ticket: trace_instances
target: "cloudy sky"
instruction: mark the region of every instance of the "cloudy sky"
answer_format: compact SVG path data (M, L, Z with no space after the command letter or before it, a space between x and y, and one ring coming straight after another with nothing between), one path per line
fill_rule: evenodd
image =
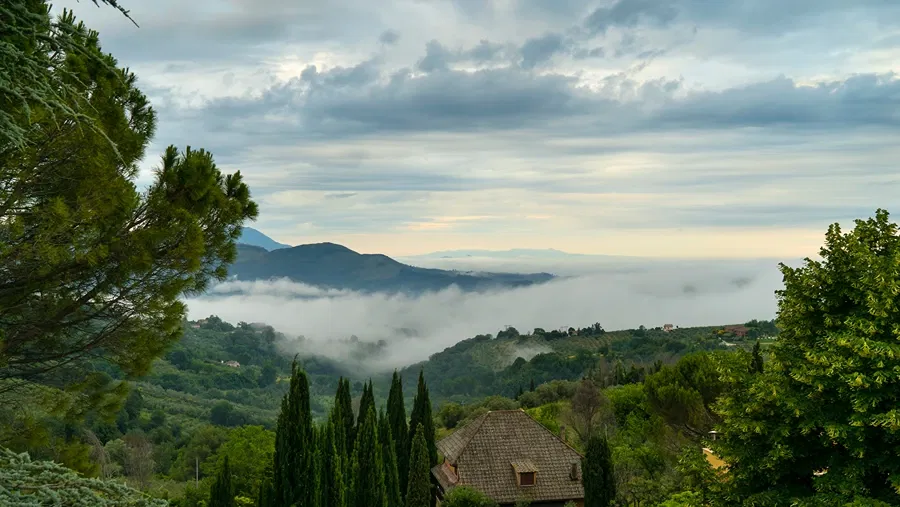
M159 112L159 131L145 166L150 169L166 144L201 146L214 152L223 170L242 170L262 208L257 227L279 241L294 244L332 240L360 251L404 255L459 248L556 248L572 252L629 255L719 257L794 257L815 254L828 223L871 216L877 207L895 208L900 192L900 82L894 74L900 61L900 3L883 0L304 0L123 0L140 29L109 8L96 8L89 1L62 0L55 7L68 7L100 33L103 46L134 71Z

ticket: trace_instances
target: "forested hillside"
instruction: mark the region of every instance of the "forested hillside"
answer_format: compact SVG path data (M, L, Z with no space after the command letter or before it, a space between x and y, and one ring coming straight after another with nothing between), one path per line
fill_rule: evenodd
M53 458L81 472L127 478L130 483L163 495L180 495L199 471L200 478L211 476L228 449L268 444L290 379L292 356L284 350L297 350L298 342L263 324L231 324L214 315L199 321L185 321L182 338L161 358L155 361L149 374L130 381L130 393L120 411L108 420L91 416L80 422L43 409L41 403L26 403L22 418L11 414L3 422L7 431L28 426L29 433L6 434L2 441L16 452L29 451L34 458ZM724 326L689 328L606 331L598 324L586 328L547 332L539 329L525 336L510 327L495 336L481 335L464 341L402 371L404 403L412 404L418 375L423 370L434 409L453 410L452 400L477 408L487 396L495 408L520 406L513 398L519 397L525 407L556 401L541 394L587 376L603 386L637 382L689 352L727 349L722 340L741 340L723 332ZM366 377L351 365L309 354L296 356L306 375L310 393L310 409L314 420L323 421L332 409L334 393L340 377L348 379L347 390L356 411L371 376L373 398L379 405L386 402L391 381L390 371ZM767 336L778 332L770 321L747 323L754 335ZM120 370L95 364L111 380L126 378ZM371 354L380 344L355 341L361 355ZM738 342L738 348L750 348L753 342L749 336ZM237 439L220 453L217 449L233 439ZM97 453L105 460L97 464ZM571 387L562 389L571 396Z
M380 254L361 254L343 246L330 243L320 243L277 249L270 251L258 246L239 245L237 259L228 272L238 280L248 281L286 278L292 281L322 288L352 290L366 292L390 292L417 293L440 290L455 286L464 291L473 291L530 286L551 280L553 276L546 273L525 274L505 273L469 273L423 268L407 265Z

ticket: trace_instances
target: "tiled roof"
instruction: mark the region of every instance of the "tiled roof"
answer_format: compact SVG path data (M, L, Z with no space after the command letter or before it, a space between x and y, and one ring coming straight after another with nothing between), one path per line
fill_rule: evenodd
M529 461L517 461L511 463L512 466L515 472L519 473L530 472L537 472L538 470L534 464Z
M437 480L443 490L447 491L456 485L458 481L458 478L446 460L443 463L439 464L432 468L432 473Z
M533 502L546 501L563 501L584 498L584 491L580 480L571 478L573 463L578 471L577 477L581 477L581 455L558 437L521 410L488 412L437 443L437 447L445 457L446 462L433 468L432 472L445 491L459 485L469 486L479 490L499 503L513 503L523 498L529 499ZM523 487L518 485L515 469L523 472L536 471L536 485ZM450 464L456 465L456 473L450 468Z

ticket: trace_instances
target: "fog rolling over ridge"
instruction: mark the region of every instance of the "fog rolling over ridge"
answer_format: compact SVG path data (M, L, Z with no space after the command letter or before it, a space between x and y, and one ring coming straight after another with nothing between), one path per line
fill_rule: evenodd
M776 305L774 291L783 285L775 260L738 261L630 261L621 265L581 266L581 274L534 286L480 293L463 292L455 288L415 296L359 293L354 291L324 290L288 281L228 282L214 288L207 296L188 300L190 319L199 319L214 314L230 322L263 322L290 336L306 336L306 342L289 352L312 353L348 361L349 349L346 341L352 334L367 342L386 341L383 353L360 360L360 366L372 371L386 370L425 360L431 354L478 334L495 333L510 324L524 333L536 327L554 329L563 326L583 327L598 322L609 330L660 326L668 322L681 327L735 323L775 317Z

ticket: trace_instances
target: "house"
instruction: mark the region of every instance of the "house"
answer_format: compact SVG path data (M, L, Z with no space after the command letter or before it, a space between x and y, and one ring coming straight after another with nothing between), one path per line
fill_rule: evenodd
M674 327L673 324L664 324L663 329L664 332L670 332L672 331Z
M705 458L709 464L714 470L723 472L727 470L727 464L710 449L705 447L702 450Z
M725 326L724 331L731 333L736 336L741 337L746 337L750 330L746 327L741 325L735 326Z
M230 360L224 363L227 366L235 368L239 368L240 366L239 362L232 360Z
M522 410L490 411L436 443L445 460L431 470L438 485L437 496L439 501L452 489L459 486L467 486L478 490L494 500L502 507L515 505L520 500L527 499L532 507L562 507L571 500L579 507L583 506L584 490L581 480L581 454Z

